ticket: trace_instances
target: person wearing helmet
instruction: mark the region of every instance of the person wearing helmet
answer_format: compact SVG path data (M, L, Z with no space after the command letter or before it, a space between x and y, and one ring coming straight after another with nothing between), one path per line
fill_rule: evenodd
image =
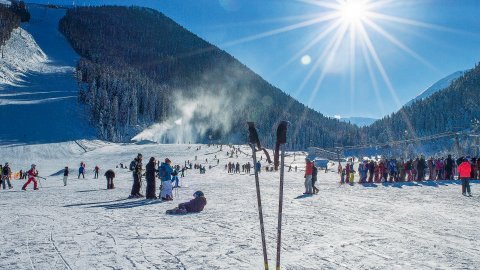
M188 202L183 203L179 204L176 208L171 210L167 210L166 214L178 214L197 213L202 212L207 203L207 201L203 192L201 191L196 191L193 195L194 199L193 199Z
M25 191L28 185L32 182L34 183L34 190L38 190L36 177L38 176L38 172L36 169L36 165L32 163L31 168L28 172L28 181L23 185L22 190L24 190Z

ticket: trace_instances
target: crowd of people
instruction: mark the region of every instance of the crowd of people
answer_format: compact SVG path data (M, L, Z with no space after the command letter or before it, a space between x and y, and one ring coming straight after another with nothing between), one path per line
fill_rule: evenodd
M355 181L355 176L358 171L359 178L357 183L406 182L432 180L440 181L441 180L454 180L455 176L464 182L465 190L469 189L469 179L478 179L480 176L480 158L462 157L455 159L450 155L438 158L431 157L427 160L422 156L412 159L368 159L358 162L357 171L354 167L354 159L349 159L343 168L340 162L338 168L341 184L348 183L353 184ZM463 195L472 193L463 191Z

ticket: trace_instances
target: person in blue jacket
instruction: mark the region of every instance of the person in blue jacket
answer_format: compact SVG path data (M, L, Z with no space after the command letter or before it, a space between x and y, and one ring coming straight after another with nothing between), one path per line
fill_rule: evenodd
M168 201L173 200L172 191L172 174L174 170L171 166L171 162L167 157L165 160L160 166L158 170L159 172L159 176L161 180L161 188L160 186L161 191L160 196L162 200L164 200Z

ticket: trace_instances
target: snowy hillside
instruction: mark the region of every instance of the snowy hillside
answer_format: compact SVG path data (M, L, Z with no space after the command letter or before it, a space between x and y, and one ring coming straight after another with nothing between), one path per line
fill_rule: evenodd
M0 228L4 233L0 254L0 269L263 269L254 179L251 175L226 173L223 166L230 161L245 163L252 160L242 153L236 158L228 158L225 149L203 146L196 152L197 145L127 145L92 143L85 141L92 148L86 153L74 143L49 144L0 148L1 161L9 161L15 171L26 168L32 162L36 163L41 175L47 176L57 172L67 165L75 170L81 160L87 163L87 178L78 180L74 171L65 188L59 175L42 181L40 190L19 191L24 180L14 180L14 190L0 191L2 198L2 217ZM480 250L477 245L480 238L478 209L480 202L477 195L478 181L473 184L474 198L461 197L458 181L338 186L338 174L319 172L319 194L313 197L297 198L303 191L303 172L286 172L282 260L282 269L477 269L480 264ZM141 199L126 199L131 189L131 172L114 167L121 162L127 164L139 151L147 159L152 155L162 160L167 156L176 164L183 164L187 159L194 162L195 156L207 169L206 175L201 175L196 171L188 171L173 202L148 201ZM263 172L260 174L270 263L274 265L278 196L278 173ZM195 190L202 190L206 195L208 202L204 212L185 216L166 216L164 212L189 199ZM94 165L101 166L101 176L106 169L114 168L117 175L115 181L116 189L107 191L104 178L92 179ZM303 157L297 152L295 164L301 166ZM287 155L287 164L293 163L293 155ZM215 154L221 161L216 165ZM242 147L242 151L248 152L248 147Z
M0 91L3 87L3 85L17 85L24 80L21 79L28 72L49 72L49 66L47 63L47 57L40 47L37 44L33 38L28 32L21 28L18 28L13 30L11 37L2 48L3 52L3 58L0 58Z
M0 4L9 5L10 5L10 1L8 0L0 0Z
M463 71L458 71L453 73L438 81L424 91L416 97L407 103L406 106L410 105L415 101L421 100L426 98L439 91L447 87L455 80L465 74L465 72Z
M85 119L83 106L79 105L77 101L78 90L74 75L74 68L78 57L58 30L58 21L65 14L65 10L59 9L50 9L40 6L30 5L29 10L32 16L31 21L22 25L22 29L16 29L4 49L4 59L0 59L0 74L4 78L0 83L0 114L2 118L2 125L7 128L0 129L0 145L12 144L47 143L89 138L93 137L94 132Z

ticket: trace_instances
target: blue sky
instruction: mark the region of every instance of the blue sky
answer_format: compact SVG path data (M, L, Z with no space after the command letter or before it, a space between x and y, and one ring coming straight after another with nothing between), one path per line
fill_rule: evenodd
M335 33L342 32L334 30L306 51L295 58L309 42L319 36L328 28L330 21L322 22L284 32L280 30L297 25L305 21L323 17L322 13L333 10L327 7L291 0L156 0L126 1L116 0L100 1L76 0L76 4L111 4L148 6L159 10L199 36L227 51L271 83L310 107L328 116L362 116L378 118L395 111L436 81L456 71L471 69L480 59L480 0L382 0L384 5L363 11L361 16L373 22L389 36L397 41L396 45L369 24L362 23L376 54L380 68L370 50L360 44L366 44L355 20L355 26L347 29L343 40L339 41L336 52L327 46L335 40ZM73 1L58 0L54 1L35 0L32 2L69 4ZM354 53L350 50L350 32L356 32ZM401 19L391 20L371 17L369 12ZM281 33L256 39L260 34L276 31ZM307 54L311 64L302 64L301 58ZM341 12L339 19L348 24L345 14ZM322 0L323 3L337 3L337 0ZM369 73L368 62L372 68ZM327 57L321 58L323 52Z

